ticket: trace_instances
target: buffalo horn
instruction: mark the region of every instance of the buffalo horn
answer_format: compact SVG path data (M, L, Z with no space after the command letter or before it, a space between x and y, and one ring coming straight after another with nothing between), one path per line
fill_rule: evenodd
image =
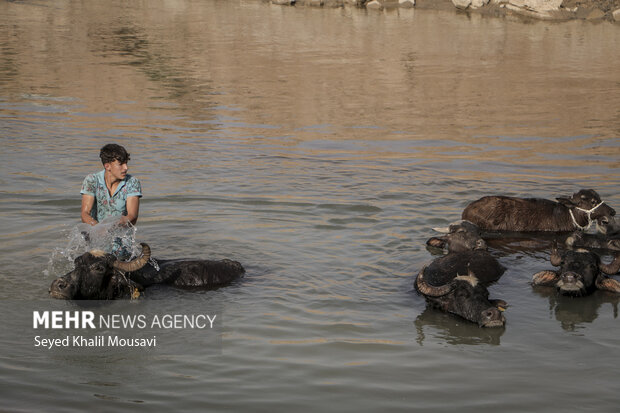
M611 275L613 275L617 273L620 269L620 255L619 253L610 264L604 264L601 262L599 266L600 270L606 274Z
M598 289L612 292L620 294L620 282L614 279L603 276L599 276L596 281L596 285Z
M432 297L438 297L443 296L447 294L451 291L453 287L453 283L449 283L442 286L431 286L424 280L423 276L426 266L420 272L417 277L416 281L416 285L419 291L424 295Z
M557 244L555 241L552 248L552 252L550 257L550 261L553 266L560 266L561 264L562 259L557 249Z
M142 251L141 256L134 259L134 260L127 262L117 260L112 264L114 268L118 269L125 272L131 272L136 271L140 269L146 265L149 260L151 255L151 251L149 246L145 243L141 243Z

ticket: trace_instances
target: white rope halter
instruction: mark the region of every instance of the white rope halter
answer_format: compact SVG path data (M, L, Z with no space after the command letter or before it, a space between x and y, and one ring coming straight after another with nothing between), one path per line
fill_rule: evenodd
M586 226L582 226L578 224L573 213L573 209L569 209L569 212L572 219L573 224L578 228L585 231L586 230L590 228L593 222L591 218L591 214L599 207L605 202L601 200L601 202L589 210L586 210L578 207L574 207L574 209L576 209L582 212L586 213L587 219L588 219L588 223Z

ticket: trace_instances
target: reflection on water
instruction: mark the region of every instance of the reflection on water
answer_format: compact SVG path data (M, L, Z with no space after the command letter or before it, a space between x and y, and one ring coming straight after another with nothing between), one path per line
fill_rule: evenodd
M607 312L607 307L602 305L610 303L612 307L613 318L617 320L618 314L618 304L620 301L620 297L616 294L598 291L591 295L583 297L570 297L558 294L553 287L533 287L534 293L543 298L547 298L549 303L549 312L552 312L555 318L561 325L563 329L572 332L577 331L583 328L583 324L595 322L601 310Z
M618 187L620 76L620 32L614 24L522 22L446 11L402 10L373 13L354 8L279 7L259 0L41 1L0 2L0 281L0 298L19 297L46 302L51 277L71 266L71 258L53 255L61 248L72 257L87 247L80 242L66 244L80 218L80 184L86 174L100 169L99 148L109 142L122 143L132 155L129 169L144 185L137 241L150 244L155 258L230 258L243 262L248 274L237 284L211 292L153 289L149 296L169 312L197 310L214 301L224 303L225 317L222 355L130 360L56 358L33 352L29 342L20 347L30 358L0 358L4 409L35 410L53 403L78 410L138 400L150 409L215 410L311 410L336 407L340 410L442 410L456 399L461 410L553 410L580 407L585 388L591 410L608 411L617 404L617 317L601 294L574 301L541 296L528 285L533 274L549 266L548 237L493 239L488 244L507 271L490 293L509 302L506 328L488 331L426 308L424 300L412 292L413 275L434 256L424 247L433 230L459 219L465 204L488 194L553 198L594 187L609 205L620 209ZM595 353L577 379L574 360ZM12 354L11 336L4 334L0 354ZM503 371L501 388L492 372ZM86 383L124 383L120 387ZM480 388L495 388L480 398Z

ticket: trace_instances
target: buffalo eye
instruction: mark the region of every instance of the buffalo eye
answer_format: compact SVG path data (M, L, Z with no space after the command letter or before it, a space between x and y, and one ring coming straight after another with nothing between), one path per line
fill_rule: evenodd
M100 272L105 272L106 268L104 264L100 262L96 262L90 266L90 268L92 271L102 273Z
M470 293L469 290L465 289L460 289L455 293L456 297L461 298L468 298L470 297Z

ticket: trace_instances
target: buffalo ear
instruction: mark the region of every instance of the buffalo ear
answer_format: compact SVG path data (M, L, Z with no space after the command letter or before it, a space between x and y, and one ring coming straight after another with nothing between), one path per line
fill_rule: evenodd
M553 271L546 270L537 273L533 276L532 281L532 285L537 286L554 286L559 279L559 274Z
M573 207L577 205L574 202L571 198L564 197L560 197L555 199L561 204L567 207Z
M494 300L489 300L490 303L496 307L501 311L505 311L506 307L508 307L508 305L506 301L499 299L492 299Z
M599 276L596 280L596 285L598 289L615 293L620 294L620 282L614 279L603 276Z
M446 242L445 237L433 237L429 239L428 239L426 243L429 246L439 248L443 248L446 246Z

